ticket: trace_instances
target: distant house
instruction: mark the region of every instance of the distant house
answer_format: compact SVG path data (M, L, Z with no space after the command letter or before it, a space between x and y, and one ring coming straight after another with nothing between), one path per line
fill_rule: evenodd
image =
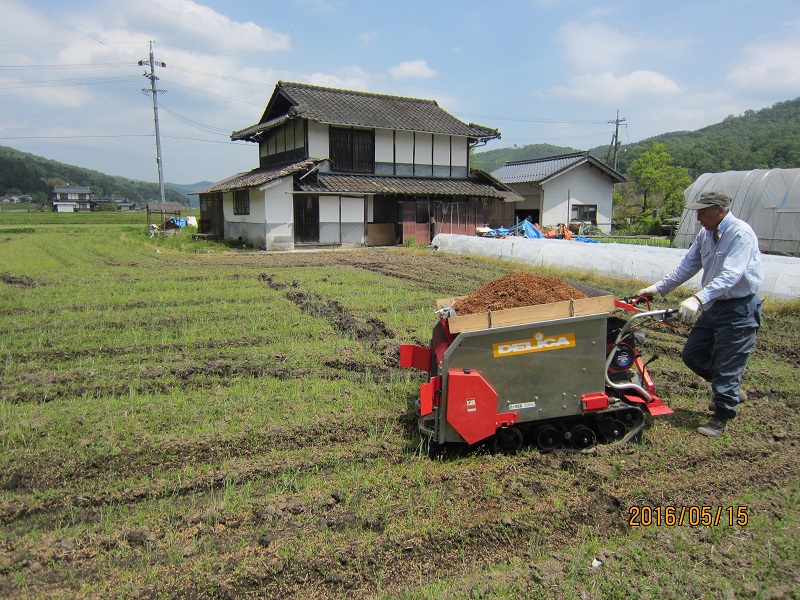
M553 226L577 221L595 225L605 232L610 232L613 206L613 185L627 181L621 174L585 152L581 152L532 160L511 162L492 172L493 176L524 198L524 202L515 205L515 216L521 220L527 217L544 226Z
M5 202L15 203L32 202L32 197L26 193L21 195L12 195L4 196L0 197L0 201Z
M100 198L102 199L92 201L92 210L102 210L104 206L113 205L118 211L128 211L132 210L136 207L135 203L123 197L114 197L110 198Z
M258 123L233 133L230 138L258 144L259 167L215 183L200 192L200 233L241 241L267 250L286 250L308 245L390 245L408 243L427 244L438 232L473 234L478 226L507 224L513 217L513 203L522 200L488 174L469 171L469 149L499 136L499 131L460 121L439 107L436 101L327 88L279 81Z
M66 186L55 186L52 193L53 197L52 205L54 212L63 212L90 211L92 208L91 191L89 187L68 185Z

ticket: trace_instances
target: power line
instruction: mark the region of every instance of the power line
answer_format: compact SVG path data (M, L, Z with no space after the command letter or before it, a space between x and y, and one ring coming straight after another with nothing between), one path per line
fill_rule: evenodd
M6 82L0 82L0 89L21 89L51 87L64 87L94 85L105 85L138 81L138 76L110 76L108 77L103 77L72 79L46 80L30 81Z
M192 74L196 74L212 78L260 87L270 88L275 87L273 83L260 82L251 80L248 80L232 76L213 73L201 71L185 67L177 66L171 66L169 69Z
M35 136L0 136L0 140L22 140L45 139L79 139L86 138L90 139L95 138L127 138L138 137L153 138L155 134L108 134L102 135L80 134L78 135L57 135ZM183 136L178 136L164 135L163 138L180 140L233 145L245 147L250 145L246 142L238 142L187 137Z
M208 95L225 99L246 104L253 106L264 107L264 103L254 103L239 99L210 92L200 89L180 84L172 80L162 79L163 82L167 83L171 86L175 86L194 91Z
M153 134L105 134L101 135L95 134L80 134L78 135L67 135L25 136L6 136L0 137L3 140L16 140L39 139L70 139L93 138L116 138L139 137L153 137Z
M28 0L21 0L23 3L70 28L74 30L97 43L101 44L115 51L134 59L136 58L124 51L109 45L102 40L66 22L41 8L37 6Z
M572 124L595 125L602 125L606 123L599 121L583 120L555 119L534 119L522 117L507 117L495 115L490 115L456 112L458 113L452 113L457 116L469 117L486 118L509 121L538 123L553 124Z
M230 135L232 130L230 129L221 128L195 121L172 110L162 103L161 103L159 107L178 120L186 124L206 132L218 135Z
M0 70L8 70L12 71L31 70L59 69L90 69L129 66L136 66L136 63L131 63L126 62L122 63L92 63L70 64L40 65L25 65L21 66L15 65L0 65Z

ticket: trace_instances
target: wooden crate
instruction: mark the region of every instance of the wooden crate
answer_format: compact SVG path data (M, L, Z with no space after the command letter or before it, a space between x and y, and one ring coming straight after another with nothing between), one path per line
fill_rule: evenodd
M461 316L453 316L448 318L449 331L454 334L462 332L501 327L519 324L540 322L572 317L608 313L613 312L615 308L613 296L606 292L572 284L591 297L552 303L479 313ZM437 310L453 305L460 297L437 300L436 304Z

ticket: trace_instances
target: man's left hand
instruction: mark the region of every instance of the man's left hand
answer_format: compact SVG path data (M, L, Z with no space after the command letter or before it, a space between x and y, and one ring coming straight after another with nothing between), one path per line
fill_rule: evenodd
M682 302L679 308L678 316L681 321L685 323L690 323L694 321L701 306L699 299L695 296L691 296Z

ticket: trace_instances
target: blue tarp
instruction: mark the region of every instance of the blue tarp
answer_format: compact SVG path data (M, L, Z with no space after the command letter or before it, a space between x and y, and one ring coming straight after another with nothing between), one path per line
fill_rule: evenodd
M516 235L520 233L525 237L531 239L535 239L544 238L544 235L529 220L522 220L517 226L510 228L499 228L492 230L485 234L485 237L502 237L512 235Z

